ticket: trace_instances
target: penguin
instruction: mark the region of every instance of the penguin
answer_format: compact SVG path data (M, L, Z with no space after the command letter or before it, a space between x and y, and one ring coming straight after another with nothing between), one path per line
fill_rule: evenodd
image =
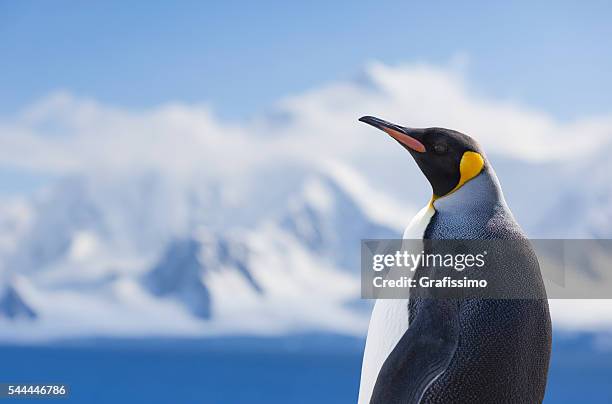
M358 403L363 404L432 403L541 403L544 397L551 351L552 333L548 303L536 255L527 238L515 220L505 201L497 176L479 144L469 136L454 130L435 127L418 129L400 126L371 116L364 116L358 120L385 132L409 152L432 187L432 199L412 220L404 232L403 239L421 239L425 249L436 240L501 240L501 258L487 264L492 273L498 274L497 283L504 289L513 292L506 298L472 296L464 298L430 298L411 295L405 299L377 299L372 311L363 358Z

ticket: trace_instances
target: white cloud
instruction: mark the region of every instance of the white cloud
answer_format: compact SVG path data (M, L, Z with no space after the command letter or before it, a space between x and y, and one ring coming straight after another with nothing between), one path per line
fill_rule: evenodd
M362 115L376 115L407 126L442 126L460 130L478 139L488 152L535 160L559 159L588 153L612 138L612 116L589 117L570 122L562 122L545 113L512 102L487 99L474 95L457 69L417 65L399 67L371 64L361 82L348 82L333 84L281 100L272 115L242 124L233 124L216 119L205 105L173 104L145 110L123 110L63 93L52 95L32 105L15 118L0 123L0 163L48 172L66 173L99 170L118 172L151 167L173 172L200 170L213 174L227 173L274 159L324 159L356 161L383 158L392 148L356 119Z

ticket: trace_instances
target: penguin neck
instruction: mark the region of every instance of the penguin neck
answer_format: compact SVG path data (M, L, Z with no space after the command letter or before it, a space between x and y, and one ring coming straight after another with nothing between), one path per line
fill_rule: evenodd
M437 198L431 202L436 212L452 214L466 214L471 212L475 212L500 208L507 210L508 209L497 177L493 169L487 165L482 172L455 191L443 197Z

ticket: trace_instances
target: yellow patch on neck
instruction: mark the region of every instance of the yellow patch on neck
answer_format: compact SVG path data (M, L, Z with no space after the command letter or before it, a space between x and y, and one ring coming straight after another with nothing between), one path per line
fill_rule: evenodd
M449 192L443 196L439 196L433 195L431 202L433 205L433 201L440 198L451 194L456 191L460 188L467 182L477 176L482 170L484 166L484 159L479 153L471 151L466 151L463 155L460 162L460 178L457 185Z
M460 177L459 181L457 185L451 192L453 192L458 189L462 186L468 181L472 179L478 175L482 170L484 166L484 159L479 153L468 151L463 154L460 164Z

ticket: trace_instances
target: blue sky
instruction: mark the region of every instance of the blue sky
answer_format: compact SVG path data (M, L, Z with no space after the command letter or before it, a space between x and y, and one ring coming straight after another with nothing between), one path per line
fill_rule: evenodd
M457 54L468 55L467 73L474 90L489 96L512 99L551 113L562 119L612 111L612 55L609 42L612 34L610 2L531 2L493 5L489 2L373 2L133 2L105 1L98 4L66 1L40 2L0 2L0 114L7 116L53 91L62 90L122 107L144 108L170 101L209 102L221 117L233 119L246 118L264 110L281 97L299 92L327 82L354 77L366 62L375 60L390 64L420 61L446 65Z

